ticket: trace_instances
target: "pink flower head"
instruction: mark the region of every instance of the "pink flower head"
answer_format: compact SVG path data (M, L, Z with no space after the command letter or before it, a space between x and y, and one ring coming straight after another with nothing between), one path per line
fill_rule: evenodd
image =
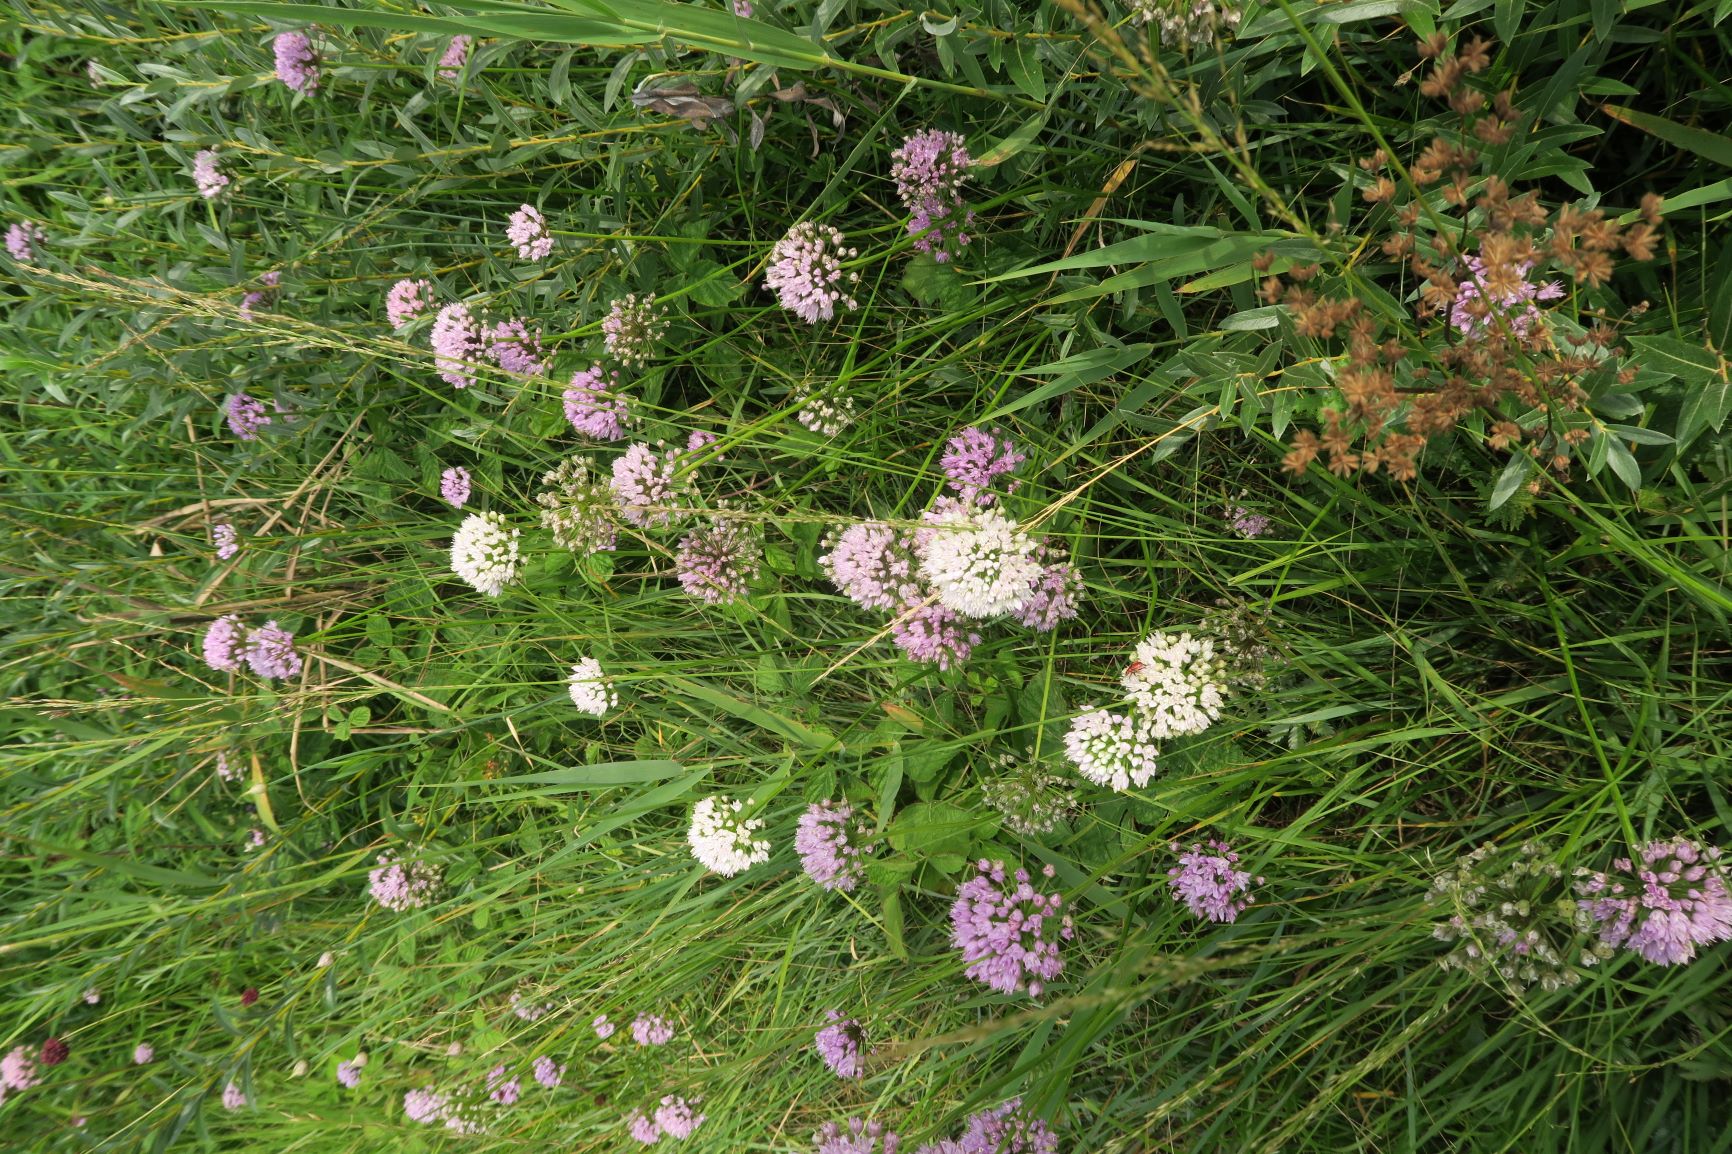
M908 233L916 237L915 250L932 253L936 261L945 262L971 240L965 231L974 219L958 191L973 161L961 136L951 132L928 130L907 138L892 155L892 174L899 197L910 214Z
M1168 870L1169 884L1175 900L1183 903L1192 914L1215 922L1230 923L1254 901L1247 893L1254 879L1260 885L1263 880L1237 868L1239 856L1227 843L1212 838L1206 845L1193 844L1188 851L1180 852L1177 844L1171 847L1179 856L1179 865Z
M405 278L396 282L387 293L385 302L388 320L394 330L400 332L424 312L431 305L435 290L431 281L424 279Z
M844 1017L839 1011L830 1010L825 1013L830 1022L817 1032L814 1039L815 1048L826 1066L840 1078L853 1079L861 1077L864 1069L862 1051L863 1035L858 1019Z
M1003 994L1025 993L1036 998L1064 968L1059 943L1074 936L1071 916L1064 912L1063 895L1038 891L1026 869L1008 877L1003 862L978 860L975 876L960 884L951 910L952 944L963 952L967 976ZM1054 869L1047 865L1044 876L1051 877Z
M472 493L472 482L468 470L460 465L446 468L441 474L440 493L443 500L456 510L464 507Z
M1266 515L1249 511L1241 505L1234 504L1226 510L1226 526L1239 537L1249 540L1264 536L1272 530L1272 520Z
M270 270L259 277L260 288L246 292L238 308L239 319L251 321L255 309L267 306L275 303L280 282L280 272Z
M487 334L486 354L505 372L521 375L540 375L545 368L539 327L532 327L522 320L514 318L496 323Z
M369 872L369 892L376 903L386 910L398 913L425 907L433 900L441 880L440 870L420 860L403 863L390 850L379 854L376 867Z
M824 1123L814 1135L815 1154L897 1154L900 1144L900 1135L885 1129L882 1123L851 1117L845 1127L833 1121ZM952 1154L942 1148L947 1144L941 1143L936 1146L922 1147L920 1154ZM981 1147L978 1154L1001 1154L992 1148ZM977 1154L971 1149L967 1154Z
M561 1085L565 1069L564 1065L557 1063L553 1058L543 1055L534 1060L532 1070L535 1080L544 1087L551 1089Z
M303 32L280 33L273 41L276 78L296 93L310 93L318 87L320 76L317 57L309 37Z
M240 545L236 529L230 522L218 522L211 527L211 536L217 558L221 560L230 559L240 551Z
M6 1090L21 1091L29 1089L41 1082L36 1063L27 1046L17 1046L0 1059L0 1092Z
M507 1106L514 1105L519 1099L521 1092L521 1083L516 1077L507 1077L507 1068L502 1064L490 1070L486 1079L489 1098L500 1105Z
M666 1019L658 1015L643 1013L638 1013L631 1025L631 1031L635 1042L640 1046L659 1046L667 1044L674 1036L673 1026Z
M200 195L206 199L215 199L230 182L230 177L220 170L218 155L215 149L204 149L195 154L192 166L192 176Z
M8 227L5 240L7 250L14 260L22 264L29 264L35 261L38 248L46 243L46 234L40 226L31 221L18 221Z
M279 680L294 677L302 671L303 663L293 644L293 635L271 620L249 633L242 655L255 675L267 680Z
M854 810L849 804L824 800L811 805L799 819L794 844L806 874L823 889L848 892L854 889L864 873L865 859L875 851L867 824L854 816Z
M673 519L676 510L670 508L684 490L675 477L678 452L659 452L647 444L635 443L613 462L610 486L620 509L620 515L631 524L643 527L667 526Z
M554 243L541 212L531 205L524 204L508 218L507 239L515 247L520 258L532 262L538 262L544 259L551 253Z
M686 593L709 605L729 604L747 595L749 581L758 573L762 549L757 536L748 525L733 519L716 518L692 529L681 538L676 551L676 570L679 582Z
M258 430L273 423L272 419L262 402L243 392L232 395L226 403L227 423L232 433L242 441L253 441L258 439Z
M135 1064L140 1065L150 1064L153 1060L155 1055L154 1048L148 1043L141 1042L135 1047L132 1058Z
M437 1121L445 1115L446 1097L436 1092L425 1089L413 1089L405 1092L403 1099L404 1114L412 1121L423 1124Z
M1727 869L1718 848L1684 838L1648 843L1639 854L1639 863L1623 857L1613 862L1614 872L1587 874L1576 885L1579 906L1598 924L1600 940L1608 946L1629 948L1654 965L1679 965L1694 960L1697 948L1732 939L1732 895L1728 889Z
M892 640L910 659L919 662L936 664L940 670L946 670L965 661L981 639L981 635L967 628L962 617L944 606L935 603L906 610L892 624Z
M646 1115L641 1111L635 1110L628 1116L627 1126L630 1136L638 1142L645 1145L654 1145L659 1141L662 1135L660 1127L651 1116Z
M235 1082L228 1082L221 1093L221 1103L226 1110L235 1111L242 1109L247 1103L246 1094Z
M600 364L592 364L591 368L574 373L570 380L570 386L563 394L564 412L573 429L581 435L603 441L621 440L630 419L626 399L620 392L619 373L604 371Z
M361 1079L361 1067L353 1059L339 1063L336 1072L337 1079L342 1086L352 1089L358 1087Z
M438 61L439 68L438 73L440 78L448 80L458 79L467 63L471 44L471 37L464 35L457 35L452 38Z
M430 343L435 356L435 368L446 382L459 389L475 384L474 365L482 353L483 345L479 326L463 303L452 303L441 308L435 318L430 334Z
M203 660L212 670L220 672L238 672L241 666L242 650L246 639L244 629L235 615L224 615L211 622L206 631L203 640Z
M820 566L843 594L863 608L884 611L897 611L924 598L924 593L915 574L915 561L910 542L904 534L889 525L875 522L863 522L848 526L828 539L829 551L820 558Z
M1542 315L1533 301L1559 299L1565 294L1562 285L1555 281L1539 286L1524 279L1533 266L1533 262L1524 262L1518 268L1524 280L1500 296L1488 297L1485 291L1485 265L1479 258L1470 256L1464 259L1468 275L1458 284L1450 315L1451 325L1467 336L1482 336L1506 326L1515 336L1525 338ZM1474 303L1484 299L1483 307Z
M1044 632L1052 631L1063 621L1077 617L1077 604L1082 592L1082 575L1075 565L1062 560L1045 565L1033 582L1031 596L1011 613L1012 617L1025 627Z
M1026 455L1017 451L1012 441L996 430L989 432L977 427L969 427L950 439L945 453L940 460L940 466L946 477L948 487L956 491L958 500L965 504L991 505L996 498L989 490L999 477L1010 473L1026 460ZM1014 492L1018 483L1013 481L1005 487L1007 492Z
M772 247L765 282L766 288L776 293L780 304L809 324L832 318L838 304L852 310L860 307L849 291L859 278L858 272L844 272L840 261L857 256L857 250L844 247L845 235L832 226L803 221L796 224Z
M606 1014L602 1014L595 1017L592 1022L592 1028L598 1040L605 1040L613 1035L616 1029L615 1024L611 1022Z
M967 1120L959 1146L964 1151L991 1152L995 1154L1058 1154L1058 1137L1046 1123L1023 1110L1020 1098L1013 1098L995 1108L974 1113Z
M706 1118L704 1114L696 1112L695 1107L702 1099L696 1099L690 1102L682 1097L664 1096L654 1113L655 1123L661 1133L676 1140L682 1140L690 1136Z

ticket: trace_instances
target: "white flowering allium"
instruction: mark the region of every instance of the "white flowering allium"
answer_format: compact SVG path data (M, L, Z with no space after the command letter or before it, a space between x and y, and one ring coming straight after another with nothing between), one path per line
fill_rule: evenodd
M921 576L931 585L943 607L968 618L986 618L1016 611L1032 596L1034 585L1042 573L1042 565L1035 559L1036 543L1002 512L995 507L969 510L953 510L938 516L923 533L917 548Z
M516 579L519 567L518 529L508 527L501 513L487 512L468 515L461 524L453 538L451 550L451 567L456 575L488 597L498 597L505 587Z
M1081 775L1093 782L1119 791L1145 786L1157 770L1158 752L1149 720L1090 707L1075 717L1064 739L1065 753Z
M1211 639L1194 637L1189 633L1169 634L1156 631L1138 645L1121 681L1129 700L1146 713L1156 739L1198 733L1208 728L1220 715L1225 695L1223 662Z
M739 816L744 806L742 801L709 796L699 801L694 808L688 839L695 858L709 869L725 876L734 876L753 865L768 860L770 849L769 841L754 836L764 825L761 819L745 819Z
M572 702L580 710L599 718L605 716L609 710L618 706L619 700L617 692L604 676L598 661L592 657L585 657L572 666L569 678L569 691Z

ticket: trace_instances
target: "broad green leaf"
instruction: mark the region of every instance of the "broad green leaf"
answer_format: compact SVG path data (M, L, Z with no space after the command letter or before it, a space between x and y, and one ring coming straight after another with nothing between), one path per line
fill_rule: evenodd
M1610 104L1602 104L1601 109L1605 114L1678 147L1701 156L1723 166L1732 167L1732 138L1702 129L1681 124L1656 115Z

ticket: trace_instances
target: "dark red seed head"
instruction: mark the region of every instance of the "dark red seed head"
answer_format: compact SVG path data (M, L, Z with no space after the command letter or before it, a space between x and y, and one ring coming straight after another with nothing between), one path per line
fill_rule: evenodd
M44 1065L53 1066L64 1062L69 1055L69 1047L66 1042L56 1037L49 1037L42 1045L41 1056Z
M259 990L255 987L247 987L242 994L240 999L242 1006L250 1006L256 1003L259 997Z

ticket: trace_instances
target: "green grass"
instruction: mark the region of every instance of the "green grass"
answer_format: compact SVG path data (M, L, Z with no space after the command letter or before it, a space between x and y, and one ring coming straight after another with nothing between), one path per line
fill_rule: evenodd
M40 220L52 238L40 269L5 262L0 577L0 1050L62 1036L73 1056L0 1110L16 1150L625 1150L624 1114L671 1091L705 1098L691 1151L804 1151L820 1122L873 1114L917 1146L1015 1093L1055 1126L1065 1151L1726 1151L1732 1024L1726 945L1672 970L1622 955L1572 990L1523 998L1440 967L1426 885L1472 846L1544 837L1568 867L1602 868L1632 842L1681 834L1732 844L1727 715L1732 695L1725 367L1732 306L1716 148L1728 101L1725 4L1410 3L1267 3L1222 50L1130 68L1063 7L969 3L952 33L890 4L757 4L770 26L717 50L698 7L676 10L685 32L629 53L479 6L476 63L462 87L433 78L444 38L420 27L325 28L324 86L299 102L274 80L262 6L17 4L7 30L0 174L7 218ZM1378 254L1346 175L1379 135L1407 160L1447 123L1416 92L1414 30L1496 37L1488 88L1511 83L1537 118L1500 158L1552 203L1593 194L1619 214L1652 189L1675 200L1661 257L1578 299L1645 339L1636 427L1680 434L1676 444L1634 444L1638 490L1606 470L1487 511L1503 458L1469 436L1433 442L1418 481L1282 474L1282 442L1328 400L1327 345L1258 318L1253 254L1321 260L1328 285L1381 287L1399 309L1413 286ZM976 422L1004 427L1030 456L1008 510L1067 547L1087 582L1082 617L1045 636L996 624L960 671L911 665L820 574L823 532L853 519L914 519L938 492L944 440ZM632 382L643 439L720 435L701 487L762 524L769 555L748 602L707 610L678 591L668 534L623 535L615 555L577 563L529 525L540 475L577 446L559 409L564 379L595 357L609 299L652 290L673 310L663 353ZM1151 629L1193 628L1223 599L1254 609L1275 676L1199 738L1170 744L1149 787L1119 796L1081 782L1079 816L1042 839L1002 831L981 793L995 755L1031 750L1062 768L1062 733L1082 704L1110 700L1131 647ZM1042 1000L1002 998L967 980L948 940L948 903L965 857L1051 864L1078 920L1064 976ZM454 392L383 320L383 291L408 274L544 326L556 370ZM914 257L888 174L891 149L921 127L952 128L1002 162L975 171L976 240L951 268ZM800 218L834 222L860 250L860 310L808 329L760 288L768 247ZM450 463L474 472L476 501L525 525L525 579L494 603L451 578L438 471ZM793 824L809 800L846 795L899 842L853 895L824 894L799 873ZM1168 897L1169 842L1227 836L1265 882L1236 924L1204 928ZM278 687L211 674L197 658L204 625L226 612L290 626L309 658L306 676ZM684 844L691 802L717 790L759 802L775 856L731 881L701 871ZM503 1062L525 1077L524 1101L469 1138L404 1120L405 1089L473 1083ZM382 849L425 844L449 883L432 908L394 917L366 899L366 871ZM682 78L745 107L701 132L629 102L649 77ZM839 1084L810 1048L828 1008L860 1015L877 1047L864 1081ZM833 440L800 428L788 392L833 383L856 397L862 417ZM616 677L623 708L599 724L570 708L564 670L589 653ZM504 218L525 200L544 208L560 244L541 267L506 258ZM673 1016L680 1036L663 1051L597 1045L591 1017ZM258 443L236 442L218 409L238 389L288 409ZM217 145L237 183L216 203L196 196L186 166ZM282 302L249 326L233 308L264 270L282 270ZM1223 524L1234 501L1272 516L1276 532L1247 542ZM960 829L893 825L918 802L949 802ZM222 515L247 539L234 562L213 561L207 530ZM547 1052L569 1064L558 1092L528 1083L528 1061ZM532 1024L507 1008L523 982L557 1008ZM1667 122L1657 133L1599 111L1605 101ZM369 1054L360 1089L337 1086L336 1063ZM254 1096L243 1113L217 1102L231 1078ZM216 779L220 750L243 766L241 782Z

